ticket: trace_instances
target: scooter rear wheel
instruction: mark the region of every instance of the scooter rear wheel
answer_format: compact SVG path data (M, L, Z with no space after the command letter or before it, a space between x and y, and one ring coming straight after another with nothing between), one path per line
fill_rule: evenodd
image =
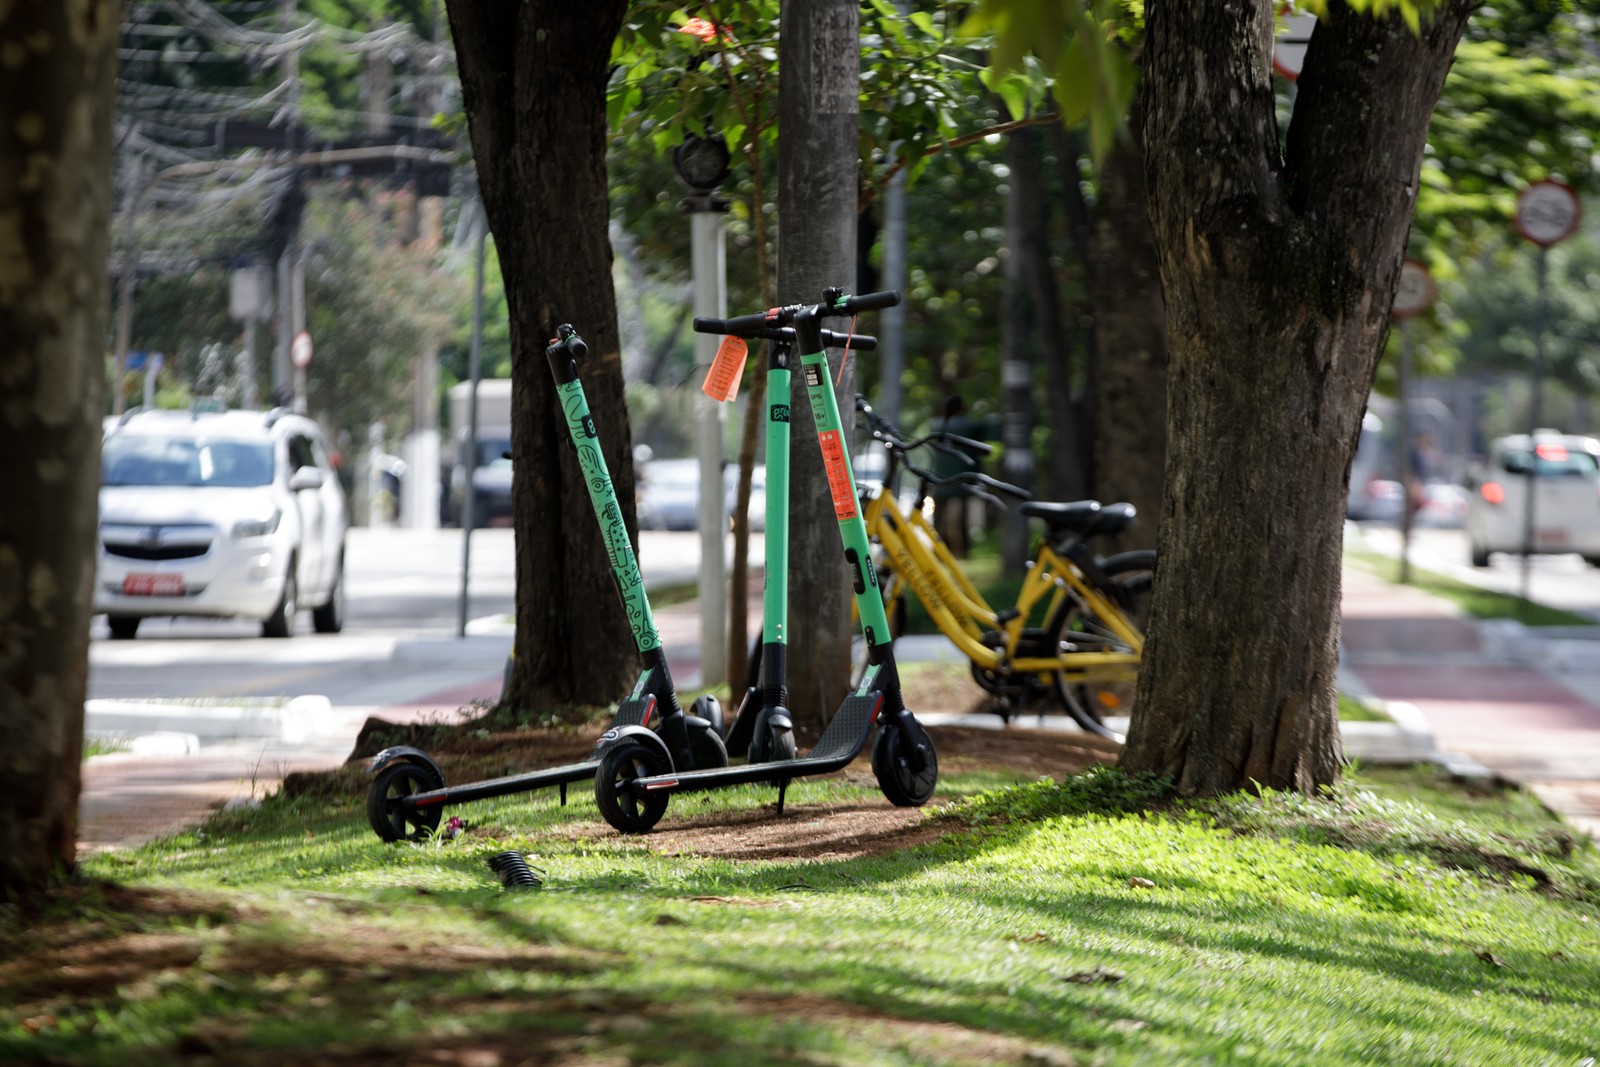
M872 757L873 770L884 796L895 806L904 807L922 806L931 798L938 780L937 757L930 740L924 754L925 764L920 771L913 770L907 757L907 740L901 729L890 727L880 730L874 745Z
M726 731L723 710L720 702L714 695L706 694L695 699L688 714L707 720L720 738Z
M719 733L712 727L695 728L692 724L689 733L690 749L694 764L689 769L706 769L727 767L729 761L726 747Z
M672 766L657 749L635 741L624 741L607 751L602 757L596 776L596 803L602 815L611 826L623 833L645 833L654 827L665 812L669 796L664 792L647 793L633 788L632 783L637 779L671 772Z
M407 809L402 802L404 797L441 788L443 783L430 767L409 761L392 764L380 772L369 787L366 806L370 825L383 841L421 840L432 836L441 821L442 805L418 809Z

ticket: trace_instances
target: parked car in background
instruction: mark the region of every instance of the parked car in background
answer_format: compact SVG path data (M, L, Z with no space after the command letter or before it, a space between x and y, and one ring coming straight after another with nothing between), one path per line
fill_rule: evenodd
M700 460L692 458L652 459L638 466L637 514L640 529L685 531L699 529ZM751 496L747 513L750 531L760 532L765 528L765 502L766 470L759 462L752 470ZM725 463L722 469L724 513L730 524L737 501L737 463Z
M479 429L476 465L472 467L471 481L473 490L473 525L478 528L511 523L513 516L511 443L509 427ZM467 432L463 430L455 445L455 461L451 464L444 518L446 525L461 526L465 520L469 460L472 454Z
M447 398L448 416L447 435L441 456L440 519L445 526L461 526L468 489L468 468L472 460L473 399L476 395L477 465L471 477L474 505L474 525L481 527L512 520L511 416L512 386L510 379L481 379L475 388L470 380L450 387Z
M638 522L640 529L663 530L693 530L698 528L698 510L700 471L699 460L694 458L652 459L638 471L639 492L637 506Z
M1472 565L1487 566L1491 552L1523 552L1526 538L1526 512L1530 482L1534 490L1532 538L1527 550L1540 554L1579 553L1591 564L1600 567L1600 439L1540 428L1531 435L1513 435L1493 440L1483 465L1474 473L1466 520Z
M1366 411L1364 415L1356 453L1352 463L1347 499L1347 518L1359 521L1394 521L1399 518L1404 500L1403 488L1397 478L1398 467L1383 437L1383 419L1372 411Z
M1416 525L1438 528L1459 528L1464 525L1471 498L1469 491L1464 486L1442 481L1432 481L1423 485L1421 495L1413 520Z
M339 632L344 622L344 546L348 522L345 498L320 429L313 420L281 409L268 413L135 410L115 421L103 440L94 611L106 614L112 638L132 639L143 618L162 616L242 617L261 621L264 637L290 637L300 609L309 605L317 632Z
M747 512L748 529L752 532L764 532L766 511L766 467L758 461L752 469L751 490ZM730 521L736 510L739 467L736 463L729 463L724 468L726 508Z

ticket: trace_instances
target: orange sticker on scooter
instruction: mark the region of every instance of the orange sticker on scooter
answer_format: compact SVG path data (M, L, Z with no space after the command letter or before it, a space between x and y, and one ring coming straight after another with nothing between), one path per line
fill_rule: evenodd
M719 402L732 402L737 393L748 352L748 346L744 339L736 336L724 336L715 355L701 390Z
M839 431L824 431L819 436L825 469L838 520L843 521L853 518L857 513L857 500L842 446Z

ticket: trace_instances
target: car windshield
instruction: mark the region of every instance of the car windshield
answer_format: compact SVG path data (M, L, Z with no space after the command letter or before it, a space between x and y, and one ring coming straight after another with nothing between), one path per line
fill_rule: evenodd
M1503 467L1508 473L1524 475L1529 473L1535 462L1533 455L1537 454L1537 473L1538 477L1557 476L1579 476L1594 477L1600 470L1595 456L1588 452L1569 449L1562 445L1540 443L1532 455L1527 449L1508 450L1503 457Z
M273 446L271 442L124 434L113 434L104 441L102 452L102 485L109 486L214 487L252 487L270 484L273 476Z
M507 453L511 452L511 441L507 438L480 438L477 443L478 451L478 466L483 467L510 467L512 462Z

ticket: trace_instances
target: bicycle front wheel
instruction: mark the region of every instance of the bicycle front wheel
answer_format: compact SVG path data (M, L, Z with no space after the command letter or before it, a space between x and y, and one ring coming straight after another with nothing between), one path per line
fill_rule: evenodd
M1137 676L1120 669L1103 678L1085 677L1079 672L1055 671L1053 678L1055 693L1069 714L1083 729L1105 736L1117 736L1105 724L1106 717L1132 715ZM1155 553L1147 550L1124 553L1102 560L1099 566L1116 588L1108 598L1120 606L1124 621L1143 635L1147 626L1152 589ZM1072 598L1053 621L1052 637L1059 654L1068 655L1072 652L1131 652L1128 643L1077 599Z

